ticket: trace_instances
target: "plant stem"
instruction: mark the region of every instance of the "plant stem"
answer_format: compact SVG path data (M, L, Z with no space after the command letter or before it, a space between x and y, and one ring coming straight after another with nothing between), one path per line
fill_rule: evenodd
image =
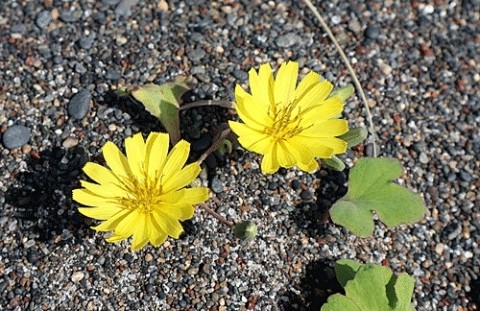
M316 17L320 23L321 26L327 34L332 41L340 55L346 66L350 74L364 104L366 112L369 125L369 130L372 136L373 153L373 157L377 157L377 153L376 134L374 128L372 117L365 93L348 59L343 50L336 39L331 30L322 17L316 8L315 8L310 0L304 0L306 4Z
M194 102L185 104L180 106L178 110L183 110L196 107L205 106L218 106L226 108L233 109L234 107L232 102L223 100L201 100Z
M210 154L216 150L217 150L220 145L226 138L230 133L231 131L227 123L222 123L219 129L214 138L214 140L212 144L200 157L196 162L200 165Z
M200 206L208 213L225 225L230 228L234 227L232 222L230 222L222 216L217 213L212 209L206 206L206 204L201 204Z

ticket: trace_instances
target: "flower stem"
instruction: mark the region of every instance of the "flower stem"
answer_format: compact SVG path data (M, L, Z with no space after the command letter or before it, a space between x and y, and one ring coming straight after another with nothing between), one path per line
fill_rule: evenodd
M206 204L201 204L200 206L208 213L215 218L228 227L231 228L233 227L233 223L231 222L230 222L222 216L217 213L212 209L206 206Z
M218 106L226 108L233 109L234 107L232 102L223 100L201 100L194 102L185 104L180 106L178 110L183 110L196 107L205 106Z
M327 34L334 44L341 57L345 64L350 74L364 104L367 117L369 125L369 129L372 136L371 140L373 147L373 157L377 157L377 153L376 134L374 128L372 117L367 100L366 96L362 87L347 57L329 27L324 20L316 8L315 8L310 0L304 0L306 4L316 17L320 23L321 26Z
M221 144L228 136L231 132L230 128L229 128L228 124L224 123L220 124L219 128L213 140L213 142L211 146L203 153L197 161L198 164L200 164L213 152L218 149L218 148Z

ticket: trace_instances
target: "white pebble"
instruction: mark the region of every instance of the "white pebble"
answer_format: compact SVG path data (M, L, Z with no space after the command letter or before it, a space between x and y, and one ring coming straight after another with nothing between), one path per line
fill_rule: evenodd
M78 272L74 272L71 277L72 282L77 282L81 281L84 277L84 273L80 271L76 271Z

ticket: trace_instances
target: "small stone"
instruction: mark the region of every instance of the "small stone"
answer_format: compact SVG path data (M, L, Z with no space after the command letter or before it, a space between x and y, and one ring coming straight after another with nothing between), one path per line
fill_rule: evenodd
M444 251L444 247L445 248L444 244L440 243L438 243L435 247L435 251L439 256L443 256L442 255Z
M223 184L219 178L217 174L216 176L214 176L211 183L211 187L212 191L216 193L220 193L223 192Z
M24 247L27 248L29 248L33 246L34 244L35 246L35 241L31 239L29 240L24 243Z
M426 5L423 9L423 13L426 15L429 15L433 13L434 11L434 6L430 4Z
M284 48L288 48L293 46L302 41L301 37L298 34L294 33L288 33L284 35L278 37L276 42L277 46Z
M42 29L46 28L49 25L52 20L52 16L50 11L44 10L37 14L35 22L38 27Z
M87 311L91 311L95 310L95 306L93 302L94 301L89 301L86 308Z
M356 33L360 33L362 29L361 25L357 19L353 19L349 21L348 27L352 32Z
M91 35L81 38L78 42L79 46L84 49L90 49L92 46L94 42L95 36L96 35L92 34Z
M76 63L75 66L75 71L78 73L82 74L87 72L87 69L85 67L82 63Z
M81 119L87 114L89 107L91 96L88 90L82 90L73 96L68 105L68 112L70 116L76 119Z
M81 281L84 277L85 276L83 272L79 271L77 271L73 273L71 277L72 282L77 282Z
M101 2L106 5L116 5L122 0L102 0Z
M145 256L145 261L148 262L152 261L153 259L153 255L151 253L147 253Z
M115 9L115 14L118 16L130 16L132 12L131 11L132 5L133 7L136 3L137 5L138 0L122 0Z
M311 192L312 191L305 190L307 191L302 191L302 193L300 195L301 199L305 202L311 202L313 200L313 196Z
M106 72L105 77L106 79L115 81L120 79L120 77L121 77L119 72L113 69L107 69Z
M67 137L62 143L62 147L69 149L74 147L78 145L79 141L77 138L69 137Z
M188 58L193 62L198 62L204 58L207 54L206 53L203 49L199 48L197 48L188 53Z
M24 126L20 125L14 125L7 129L7 130L3 135L3 145L8 149L13 149L21 147L26 144L27 144L30 139L31 135L30 129Z
M463 181L467 182L471 182L472 181L472 177L470 173L466 171L461 171L460 173L460 177Z
M427 164L429 161L429 159L427 155L423 152L421 152L419 157L419 161L424 164Z
M1 293L6 289L9 284L9 282L10 281L6 280L0 283L0 293Z
M22 147L22 153L24 154L28 154L32 151L32 147L28 144L24 145Z
M127 43L128 41L128 39L127 38L123 36L120 36L116 38L116 43L119 45L123 45Z
M64 11L60 13L60 19L65 22L72 22L72 23L77 21L81 18L82 14L82 12L80 11Z
M380 35L380 29L378 26L374 25L371 25L367 27L365 31L365 36L371 39L378 39Z

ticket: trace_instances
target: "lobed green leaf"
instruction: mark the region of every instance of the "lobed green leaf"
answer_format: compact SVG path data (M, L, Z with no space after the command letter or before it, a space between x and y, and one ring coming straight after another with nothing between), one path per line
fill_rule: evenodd
M389 228L402 224L408 224L416 222L423 218L425 211L425 206L420 195L391 182L402 174L403 169L398 160L389 158L362 158L355 164L350 173L348 191L346 195L334 204L330 210L332 221L345 227L357 235L364 237L371 235L374 229L374 222L372 218L373 211L375 211L382 222Z

